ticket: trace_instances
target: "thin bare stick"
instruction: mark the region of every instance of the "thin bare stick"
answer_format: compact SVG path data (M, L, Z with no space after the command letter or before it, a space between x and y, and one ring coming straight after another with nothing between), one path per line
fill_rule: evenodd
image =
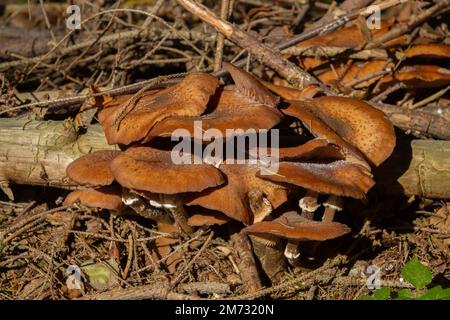
M344 256L338 256L332 260L331 260L326 263L321 267L310 272L278 285L268 288L260 290L256 292L242 295L230 298L232 300L251 300L259 298L293 286L300 284L304 281L316 276L326 271L336 267L344 263L348 259Z
M212 231L209 235L202 247L197 253L194 257L178 275L177 277L173 279L170 283L170 288L174 288L182 279L187 271L191 270L190 269L200 256L206 249L212 239L214 232Z
M187 10L213 27L230 40L246 50L253 56L263 64L270 67L292 84L298 88L302 88L310 84L315 84L321 86L327 93L335 93L335 90L326 87L311 75L301 69L293 63L284 58L278 51L262 43L255 37L241 30L230 23L219 18L210 10L204 6L191 0L177 0L177 2Z
M214 63L214 71L216 72L220 70L222 66L223 54L224 42L225 38L223 34L219 33L217 33L216 47L216 51ZM220 18L226 21L228 19L228 15L230 8L229 9L230 4L229 0L222 0L221 4L220 13Z

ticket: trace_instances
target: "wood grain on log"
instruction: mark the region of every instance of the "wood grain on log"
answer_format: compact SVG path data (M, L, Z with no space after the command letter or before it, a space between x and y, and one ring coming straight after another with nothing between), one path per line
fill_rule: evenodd
M3 118L0 121L0 185L7 190L8 183L25 184L69 188L77 186L67 178L65 170L68 164L80 156L99 149L114 149L118 147L108 145L104 136L102 128L98 125L89 126L86 134L78 134L72 120L60 121L35 121L24 118L19 119Z
M73 188L77 186L66 177L65 168L70 162L79 157L90 152L103 149L117 149L117 146L108 145L104 136L102 128L98 125L90 125L85 134L78 134L72 121L32 121L25 118L20 119L0 118L0 186L5 187L9 183ZM424 140L416 140L401 142L405 139L399 139L398 145L392 156L385 163L375 170L377 185L384 194L395 195L419 195L424 197L445 199L450 197L450 141Z

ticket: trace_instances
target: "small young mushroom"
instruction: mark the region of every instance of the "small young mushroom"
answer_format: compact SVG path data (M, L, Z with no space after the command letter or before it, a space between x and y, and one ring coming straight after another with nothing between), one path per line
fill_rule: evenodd
M111 162L116 156L120 154L120 151L106 150L101 150L83 156L70 163L66 169L67 176L74 181L81 185L95 187L102 187L95 189L94 188L76 190L68 194L64 201L64 205L71 205L78 201L82 204L88 207L107 209L113 212L119 212L125 208L122 202L121 197L122 188L117 185L112 185L114 178L109 166Z
M220 169L226 177L226 184L218 187L212 188L191 196L186 205L199 205L205 208L219 211L232 218L245 224L250 224L256 221L262 221L271 211L287 201L287 188L281 185L258 178L256 175L259 169L259 165L241 164L230 164L224 163L220 165ZM253 213L252 208L258 210Z
M334 219L335 213L338 211L342 211L343 209L343 201L341 197L334 195L330 195L322 204L325 208L322 219L322 221L327 222L332 222Z
M318 192L307 190L307 191L304 197L299 200L299 206L301 209L301 215L306 218L312 220L314 216L315 211L321 206L318 202L318 196L319 196Z
M246 227L241 231L245 234L250 234L263 235L268 234L277 236L288 240L289 242L285 250L285 254L287 258L298 258L298 253L296 247L299 241L309 241L307 240L322 241L337 238L351 231L346 225L334 222L322 222L310 220L303 217L293 211L285 213L272 221L262 221Z
M189 192L199 192L211 187L215 187L224 183L224 179L220 171L212 166L204 164L181 164L177 165L171 160L171 151L160 150L149 147L131 147L115 158L111 163L110 167L115 179L124 187L130 189L138 191L146 191L152 194L157 194L158 198L149 199L153 201L152 205L161 207L171 213L175 221L184 232L191 233L192 229L187 223L187 219L185 211L183 207L182 194Z
M101 150L83 156L75 160L68 165L66 169L67 176L74 181L81 185L92 186L104 186L112 184L114 180L112 173L109 166L111 161L118 155L119 155L121 151L107 150Z
M133 103L129 104L125 102L119 106L109 107L102 110L99 114L99 121L103 126L107 140L109 144L129 144L135 141L139 141L146 137L156 123L167 118L175 116L199 116L205 111L209 100L215 92L218 85L218 79L210 75L203 73L194 73L186 76L183 80L176 84L150 95L139 98Z
M108 186L101 187L97 189L82 189L73 191L67 195L63 203L65 206L69 206L77 202L79 202L84 205L88 207L95 208L100 208L110 210L113 212L118 212L122 211L125 207L122 202L121 191L122 193L121 187L116 185Z

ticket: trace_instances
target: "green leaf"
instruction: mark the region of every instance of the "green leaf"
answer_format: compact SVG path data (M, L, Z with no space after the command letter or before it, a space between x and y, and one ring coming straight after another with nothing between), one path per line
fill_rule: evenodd
M81 267L82 270L88 278L89 284L93 287L98 290L102 290L106 289L110 287L114 284L117 283L117 279L110 269L101 263L97 263L88 265Z
M386 300L390 298L391 293L390 289L386 287L382 287L374 292L373 296L374 296L376 300Z
M431 283L433 277L431 272L415 257L409 261L405 266L402 271L402 275L405 280L410 283L418 290L422 289Z
M409 289L402 289L397 292L397 299L400 300L411 300L413 298L412 293Z
M445 290L440 286L436 286L429 290L419 297L418 296L417 300L450 300L450 288Z

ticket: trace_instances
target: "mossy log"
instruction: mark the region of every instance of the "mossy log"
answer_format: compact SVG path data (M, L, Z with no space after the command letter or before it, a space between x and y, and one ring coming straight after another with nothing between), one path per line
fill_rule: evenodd
M69 120L63 121L36 121L25 118L0 118L0 187L12 198L12 193L8 187L9 183L72 188L77 186L66 177L65 168L70 162L83 155L96 150L107 149L117 149L117 146L108 145L104 136L102 128L98 124L89 126L84 134L79 134L73 122ZM393 195L418 195L426 197L443 199L450 198L450 141L424 140L417 140L407 141L403 139L399 139L397 147L392 156L381 166L374 170L377 183L377 189L384 194Z

